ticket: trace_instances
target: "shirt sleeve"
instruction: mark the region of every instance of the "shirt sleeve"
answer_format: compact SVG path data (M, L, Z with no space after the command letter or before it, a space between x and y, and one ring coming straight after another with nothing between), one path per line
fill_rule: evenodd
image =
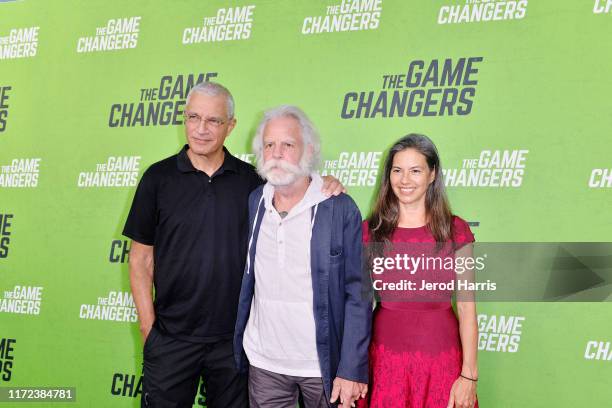
M263 184L265 184L265 180L261 178L254 168L253 167L251 173L249 176L249 187L251 192L255 190L258 187Z
M123 235L137 242L147 245L153 245L155 241L155 235L157 223L157 200L156 187L152 176L149 169L143 175L138 185L123 231Z
M370 343L372 320L372 300L371 285L362 268L362 244L359 239L363 236L361 215L358 208L352 199L348 198L346 206L348 214L345 218L343 228L344 258L344 317L344 327L338 367L336 375L342 378L368 384L368 347Z
M362 223L362 242L363 244L367 244L370 240L369 228L368 224L368 220L364 220Z
M467 222L458 216L453 216L453 240L455 244L455 250L459 249L467 244L475 242L475 238Z

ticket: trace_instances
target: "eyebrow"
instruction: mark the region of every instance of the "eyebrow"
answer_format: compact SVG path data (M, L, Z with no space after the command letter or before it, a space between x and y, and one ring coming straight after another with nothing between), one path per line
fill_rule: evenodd
M208 118L223 119L223 117L221 116L216 116L212 115L204 116L196 112L187 110L184 110L185 115L186 114L188 114L199 115L197 116Z
M407 168L409 169L422 169L423 167L424 166L416 165L415 166L411 166ZM403 168L400 166L394 165L393 167L392 165L392 169L396 168L401 169Z

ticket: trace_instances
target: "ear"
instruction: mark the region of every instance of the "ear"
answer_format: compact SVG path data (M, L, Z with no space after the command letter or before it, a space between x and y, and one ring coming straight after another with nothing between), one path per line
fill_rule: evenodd
M437 170L434 166L434 169L431 171L429 179L429 183L432 184L434 181L436 176Z
M311 144L307 144L306 147L306 153L307 151L309 155L311 158L314 154L314 146Z
M307 160L308 163L312 164L312 162L314 155L314 148L312 144L307 144L304 146L304 150L302 154L302 159L301 157L300 162L302 162L302 160Z
M232 131L236 125L237 121L237 119L235 118L233 118L228 121L228 127L226 137L229 136Z

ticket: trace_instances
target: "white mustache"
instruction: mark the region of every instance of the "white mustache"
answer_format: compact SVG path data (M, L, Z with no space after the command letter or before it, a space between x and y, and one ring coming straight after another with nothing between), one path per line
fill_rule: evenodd
M287 172L300 175L303 173L302 169L297 165L292 164L284 160L270 159L263 164L262 171L265 173L267 173L274 168L278 168Z

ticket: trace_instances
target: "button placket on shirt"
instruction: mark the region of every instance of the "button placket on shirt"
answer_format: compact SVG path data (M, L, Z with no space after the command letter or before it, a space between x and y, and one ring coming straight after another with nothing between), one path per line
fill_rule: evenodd
M278 219L277 236L277 249L278 247L277 255L277 260L279 267L284 267L285 265L286 242L285 241L285 223L281 219L279 214L277 212L276 217Z
M203 177L207 177L208 179L206 183L204 183L204 190L206 194L207 197L211 198L213 195L212 185L213 181L213 177L211 177L209 176L204 173L202 173Z

